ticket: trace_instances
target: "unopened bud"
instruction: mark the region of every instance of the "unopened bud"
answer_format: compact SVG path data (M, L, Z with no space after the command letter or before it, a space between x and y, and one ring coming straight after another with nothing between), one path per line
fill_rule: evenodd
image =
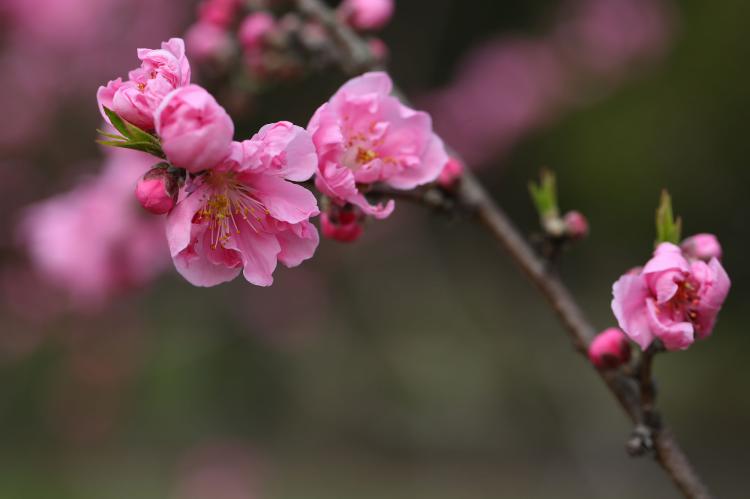
M565 234L572 239L583 239L588 235L589 229L588 221L584 215L577 211L570 211L565 214L563 221L565 228Z
M321 229L324 236L341 242L354 242L363 234L362 218L354 207L340 207L332 205L330 209L321 213Z
M169 171L169 167L163 164L160 164L151 169L139 179L136 188L135 193L138 200L145 209L154 214L160 215L168 213L175 205L178 187L177 177Z
M689 258L708 261L714 258L721 259L722 255L722 248L717 238L713 234L703 233L689 237L681 243L681 247L686 256Z
M462 175L464 170L464 164L458 159L451 157L445 165L438 177L437 182L441 187L448 189L453 188Z
M599 369L613 369L627 362L630 358L630 345L628 340L624 333L619 329L615 328L608 328L596 336L590 345L588 351L589 360Z

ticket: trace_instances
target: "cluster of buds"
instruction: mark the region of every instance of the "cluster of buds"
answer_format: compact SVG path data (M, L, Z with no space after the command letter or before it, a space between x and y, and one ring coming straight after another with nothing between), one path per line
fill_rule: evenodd
M197 20L186 32L187 49L190 55L202 64L202 68L208 77L218 77L238 66L243 67L243 76L250 86L272 81L292 79L302 75L306 69L327 67L332 63L331 54L337 50L324 27L314 19L307 19L284 3L259 0L244 2L237 0L204 0L198 5ZM336 10L339 18L354 29L369 33L382 28L389 22L394 10L394 0L344 0ZM388 47L379 38L369 37L368 41L373 57L378 60L386 59Z
M587 219L581 212L574 210L568 212L561 216L558 204L556 179L554 174L546 169L541 172L539 184L532 182L528 183L532 200L538 213L545 241L549 247L548 256L556 254L560 247L569 241L583 240L589 234L589 227Z

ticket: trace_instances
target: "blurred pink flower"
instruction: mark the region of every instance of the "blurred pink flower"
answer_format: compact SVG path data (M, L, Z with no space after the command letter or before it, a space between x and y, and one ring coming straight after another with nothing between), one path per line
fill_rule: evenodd
M203 0L198 7L198 18L199 22L212 24L225 29L229 27L232 23L237 10L240 5L240 0Z
M588 101L586 93L596 86L600 95L602 83L611 88L620 81L617 77L626 75L637 62L657 60L665 54L672 36L674 17L669 0L570 0L563 4L563 14L549 33L538 38L502 37L484 43L467 54L459 64L454 81L447 86L423 97L420 103L432 114L437 132L448 140L470 167L476 167L505 154L530 132L548 125L563 113Z
M176 268L188 281L197 286L213 286L233 279L244 270L245 279L256 285L269 286L278 260L289 267L294 267L312 256L318 244L318 232L308 219L318 214L316 199L310 191L291 182L307 180L314 174L317 164L314 147L307 131L286 121L265 126L250 140L233 143L231 154L224 163L189 182L181 191L178 203L167 219L167 237Z
M124 119L137 126L146 130L154 130L154 113L168 94L174 90L189 84L191 71L185 52L184 40L177 38L173 38L161 44L161 49L138 49L138 58L142 61L141 68L130 71L129 80L124 82L119 78L108 83L106 87L99 87L97 98L100 107L108 107ZM103 112L104 119L108 119Z
M26 210L19 223L20 236L37 271L53 284L67 291L73 300L73 305L83 308L97 307L122 290L147 283L164 269L167 255L163 237L162 221L143 216L132 195L136 180L155 162L151 156L135 151L111 150L102 172L95 177L85 180L71 191L34 204Z
M210 23L203 22L199 22L192 25L185 34L185 38L187 51L191 58L199 62L211 60L220 60L225 58L231 53L232 47L232 39L228 32L223 28Z
M668 47L672 32L673 16L669 2L665 0L576 0L571 3L568 16L563 18L557 33L562 44L570 47L570 54L572 58L587 69L605 76L618 76L635 63L661 58Z
M541 126L553 118L569 97L569 76L554 46L543 40L523 39L517 38L493 40L472 51L459 67L456 80L447 87L426 97L424 105L432 113L438 133L449 138L451 144L469 165L480 164L505 151L530 130Z
M260 499L264 465L250 447L237 441L217 441L206 443L189 451L181 462L172 499Z
M342 86L329 101L318 109L308 125L319 156L319 167L315 182L318 189L339 204L347 202L356 205L369 215L381 218L389 216L395 206L391 199L386 205L371 206L359 186L382 182L396 189L408 190L435 180L449 159L442 141L432 130L432 120L428 114L406 107L395 97L391 96L392 83L387 73L373 72L353 79Z
M338 9L339 16L356 29L361 30L375 30L380 29L386 25L390 20L394 11L394 0L344 0L340 5Z
M276 21L273 15L264 11L255 12L245 17L240 26L238 32L238 37L241 45L245 51L256 51L261 48L265 37L276 25Z
M156 110L154 117L156 131L168 160L176 167L187 169L191 174L214 167L229 155L234 132L234 123L222 106L218 104L213 96L199 85L190 85L175 90L166 96Z
M661 243L639 274L630 272L622 276L613 286L612 308L622 330L645 350L655 338L661 340L668 350L680 350L688 348L696 338L701 339L710 335L722 305L730 289L730 280L718 259L714 258L707 263L700 260L689 262L675 244Z

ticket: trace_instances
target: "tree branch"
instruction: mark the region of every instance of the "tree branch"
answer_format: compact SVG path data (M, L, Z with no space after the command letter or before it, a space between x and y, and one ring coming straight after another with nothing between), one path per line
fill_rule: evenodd
M576 350L586 358L588 345L596 332L561 279L551 271L545 260L536 253L502 209L498 206L473 174L466 170L452 197L435 187L406 192L379 187L371 192L382 195L405 199L435 208L450 210L461 209L473 215L497 241L541 293L563 324ZM654 407L654 394L651 376L651 353L645 351L641 368L634 379L623 371L601 370L597 372L632 422L637 425L647 425L656 459L685 497L691 499L708 499L712 497L683 452L671 430L660 421ZM317 21L328 30L339 51L339 61L343 69L353 75L369 70L377 69L377 63L364 40L346 26L340 23L331 9L319 0L295 0L301 13Z

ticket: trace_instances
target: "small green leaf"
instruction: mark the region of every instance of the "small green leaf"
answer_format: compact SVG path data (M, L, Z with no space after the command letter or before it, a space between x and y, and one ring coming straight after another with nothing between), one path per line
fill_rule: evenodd
M124 137L130 138L128 128L124 120L118 116L115 112L103 105L103 109L105 113L113 127L119 131Z
M666 189L661 192L660 204L656 211L656 230L657 236L655 245L666 242L678 244L681 238L682 221L680 217L675 218L673 212L671 197Z
M538 184L532 181L529 184L529 190L533 201L541 220L559 217L559 211L557 197L556 179L554 173L545 169L540 173L540 183Z

